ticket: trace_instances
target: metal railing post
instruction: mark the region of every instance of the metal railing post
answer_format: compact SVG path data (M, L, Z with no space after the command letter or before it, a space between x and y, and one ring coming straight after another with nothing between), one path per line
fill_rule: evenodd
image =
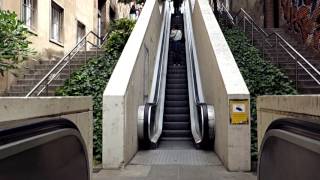
M295 80L296 84L295 82L296 88L297 91L298 89L298 56L296 55L295 61L296 59L295 68Z
M246 33L246 29L245 27L246 23L245 25L246 21L245 23L246 20L246 17L244 17L243 21L243 25L244 33Z
M276 40L275 38L276 42L275 46L276 56L276 61L278 68L279 66L279 59L278 46L278 36L277 35L275 36Z
M85 50L84 48L85 53L84 51L85 55L85 65L87 62L87 36L84 40L84 46Z
M251 37L252 45L254 45L253 38L254 33L253 35L254 27L253 23L251 23L251 29L252 33L251 31Z

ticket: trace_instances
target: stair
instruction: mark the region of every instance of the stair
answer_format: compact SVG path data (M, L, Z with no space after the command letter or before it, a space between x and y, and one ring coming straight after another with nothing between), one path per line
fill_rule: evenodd
M160 141L183 141L192 139L190 119L189 101L188 92L187 68L186 67L185 50L184 39L182 39L180 49L176 52L172 49L172 42L170 42L169 47L168 62L166 82L165 106L164 111L164 119L163 130L162 135ZM174 16L173 14L171 22L171 26L177 25L179 29L183 31L183 17L180 15ZM181 58L181 63L174 65L174 59L178 56ZM174 53L179 53L176 56Z
M312 78L302 67L298 66L297 71L298 73L296 82L296 63L290 56L283 48L275 46L271 47L266 43L264 43L262 35L256 31L254 31L253 36L253 45L262 51L264 48L264 54L266 59L273 64L279 67L284 74L291 80L292 80L299 94L320 94L320 87ZM320 70L320 54L311 48L306 45L300 40L298 36L291 34L284 29L286 28L269 28L264 30L271 35L272 32L276 32L280 35L295 49L317 69ZM246 33L251 40L252 34L251 29L251 25L248 24L246 28ZM276 43L276 38L272 38L267 40L273 45L277 44ZM307 64L300 60L305 67L309 70L311 70ZM312 73L319 81L320 77L315 73ZM295 55L292 51L291 55Z
M33 68L26 70L23 76L18 78L16 83L12 84L4 96L25 96L43 77L56 65L59 60L54 60L52 61L39 61L39 64L35 65ZM85 64L86 58L89 59L103 54L105 52L100 50L96 51L97 50L92 50L85 52L81 51L76 54L71 61L70 66L70 73L74 72L78 69ZM48 94L43 95L54 96L55 90L59 87L63 86L65 81L69 78L69 67L65 67L58 76L55 80L53 80L48 89Z

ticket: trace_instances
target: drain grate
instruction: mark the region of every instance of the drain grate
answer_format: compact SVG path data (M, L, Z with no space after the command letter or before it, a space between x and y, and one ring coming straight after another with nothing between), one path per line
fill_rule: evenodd
M221 165L220 161L217 157L214 152L205 151L199 150L148 150L146 151L139 151L130 163L130 164L147 165Z

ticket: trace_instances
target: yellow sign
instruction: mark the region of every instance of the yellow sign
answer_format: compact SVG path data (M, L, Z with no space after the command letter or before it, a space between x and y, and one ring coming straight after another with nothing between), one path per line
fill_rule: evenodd
M247 124L249 120L249 105L248 100L230 100L229 106L230 104L230 110L231 124Z

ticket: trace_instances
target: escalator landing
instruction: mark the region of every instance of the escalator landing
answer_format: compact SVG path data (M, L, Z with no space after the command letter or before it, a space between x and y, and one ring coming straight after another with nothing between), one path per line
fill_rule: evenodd
M145 150L139 151L129 164L136 165L198 165L196 166L203 165L222 165L220 161L216 155L213 151L208 151L195 149L193 142L189 141L162 141L157 149L151 150Z

